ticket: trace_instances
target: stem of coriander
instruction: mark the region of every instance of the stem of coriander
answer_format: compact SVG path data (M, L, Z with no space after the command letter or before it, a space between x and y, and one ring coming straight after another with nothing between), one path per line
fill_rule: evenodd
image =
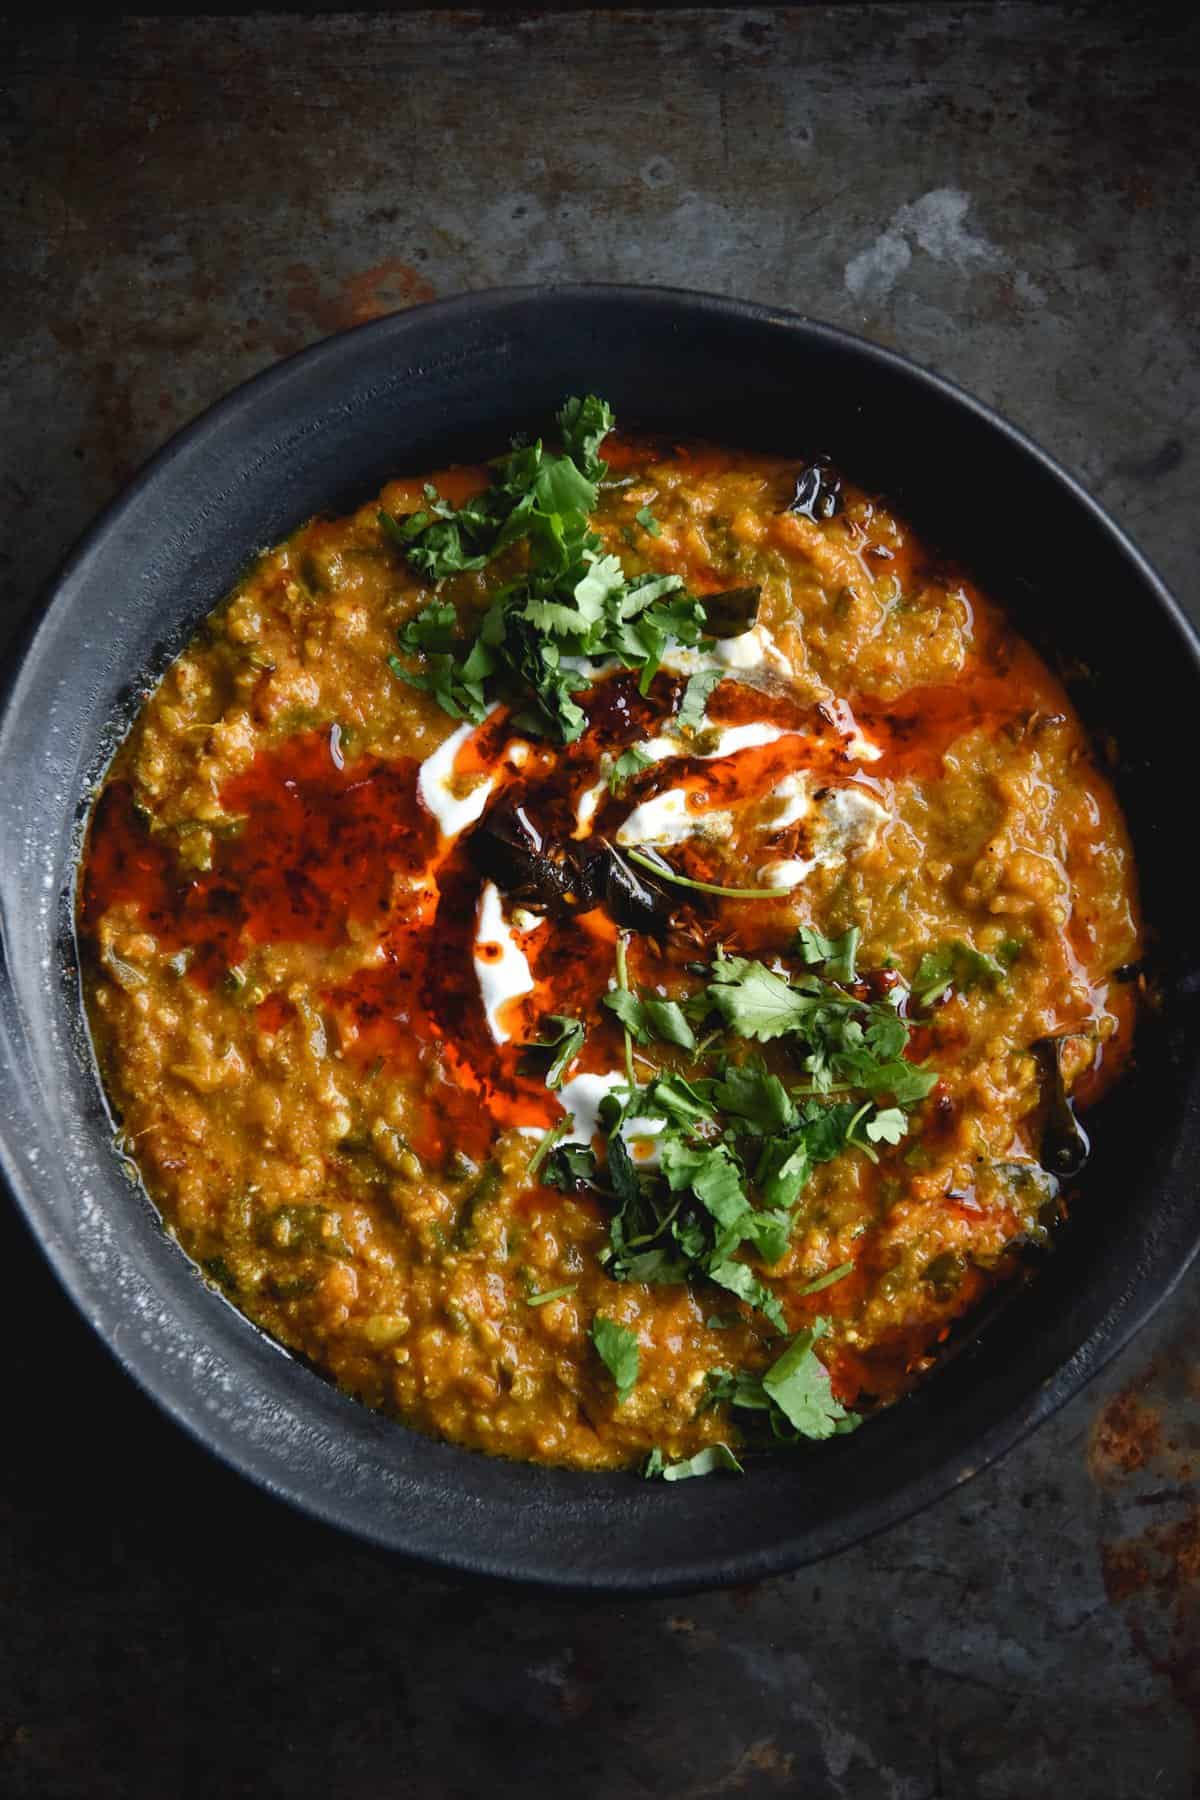
M629 992L627 968L626 937L625 932L620 932L617 939L616 952L616 972L618 987L625 992ZM629 1028L624 1026L624 1044L626 1073L631 1099L637 1086L635 1075L633 1057L633 1040Z
M534 1151L526 1166L526 1177L532 1177L552 1150L557 1146L572 1128L572 1116L568 1114L558 1121L554 1127L548 1131Z
M629 860L672 884L719 897L741 900L748 899L782 899L786 897L786 890L773 888L737 888L710 883L680 875L663 862L647 857L635 849L627 849L625 853Z

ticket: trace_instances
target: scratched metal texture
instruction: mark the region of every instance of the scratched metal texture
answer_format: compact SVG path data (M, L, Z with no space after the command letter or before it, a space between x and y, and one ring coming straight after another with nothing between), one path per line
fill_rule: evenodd
M995 403L1077 471L1134 533L1195 613L1197 338L1196 128L1200 34L1184 9L1016 4L541 14L433 13L0 22L0 612L12 631L74 535L170 431L244 377L332 330L432 296L511 282L616 278L687 285L805 309L908 352ZM640 1795L1120 1800L1194 1793L1200 1696L1200 1277L1194 1276L1107 1376L999 1467L910 1523L828 1564L748 1591L634 1605L547 1598L408 1572L281 1511L187 1445L126 1385L69 1310L11 1216L2 1216L4 1448L0 1455L0 1795L18 1800L310 1796Z

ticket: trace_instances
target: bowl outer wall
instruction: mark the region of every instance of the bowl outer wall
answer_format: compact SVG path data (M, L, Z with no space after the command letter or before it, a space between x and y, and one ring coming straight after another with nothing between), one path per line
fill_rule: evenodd
M65 1288L132 1377L194 1437L275 1494L372 1542L437 1564L565 1587L667 1591L760 1578L830 1553L928 1503L993 1459L1077 1390L1130 1336L1182 1273L1200 1238L1191 1174L1200 1137L1197 1065L1189 1043L1190 984L1174 980L1187 956L1188 906L1177 875L1178 831L1172 787L1179 721L1200 712L1200 666L1193 632L1145 560L1067 474L985 406L894 354L793 314L668 289L573 288L482 293L405 312L324 341L241 387L170 442L96 524L67 562L13 672L0 724L0 1164ZM570 391L601 391L627 421L802 455L825 449L857 480L881 488L936 542L957 553L1038 643L1064 648L1094 671L1075 696L1092 725L1118 731L1125 754L1117 778L1134 830L1147 906L1170 972L1164 1012L1142 1036L1137 1070L1104 1110L1089 1192L1055 1258L914 1395L858 1433L746 1477L673 1486L505 1463L418 1436L348 1400L252 1327L200 1279L121 1168L86 1042L73 959L70 887L89 795L140 699L257 549L277 541L308 515L361 502L391 475L494 449L511 429L538 427Z

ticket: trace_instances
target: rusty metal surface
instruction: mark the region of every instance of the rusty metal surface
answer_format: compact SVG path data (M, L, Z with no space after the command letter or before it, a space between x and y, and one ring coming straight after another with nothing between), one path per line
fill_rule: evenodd
M1182 12L1039 4L842 6L790 10L69 20L0 25L0 367L0 613L11 631L77 530L172 429L248 374L331 330L439 294L513 281L616 278L676 283L792 305L900 347L992 400L1076 469L1134 533L1196 614L1194 505L1200 301L1195 204L1197 29ZM790 1794L887 1800L1172 1797L1194 1792L1200 1712L1200 1351L1194 1274L1112 1372L1003 1464L920 1518L822 1567L742 1593L624 1606L514 1594L407 1572L278 1511L181 1441L117 1375L68 1309L13 1221L4 1216L6 1424L0 1473L0 1794L34 1800L165 1795L502 1796L567 1784L580 1796Z

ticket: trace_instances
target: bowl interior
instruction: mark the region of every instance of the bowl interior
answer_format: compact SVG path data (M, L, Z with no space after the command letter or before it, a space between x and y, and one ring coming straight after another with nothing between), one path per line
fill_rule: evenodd
M1187 1037L1197 983L1188 979L1188 885L1179 880L1175 755L1181 719L1200 708L1200 667L1192 634L1144 561L1062 471L983 407L891 354L795 316L662 290L572 289L472 296L392 317L319 345L240 390L171 442L73 554L14 673L0 725L0 1067L0 1144L6 1177L71 1294L132 1375L183 1425L246 1474L304 1508L381 1544L442 1563L543 1582L624 1589L745 1581L829 1552L925 1503L1002 1451L1076 1389L1127 1338L1183 1270L1200 1236L1189 1175L1200 1139L1197 1070ZM1088 724L1117 746L1116 778L1133 830L1164 1003L1143 1027L1135 1071L1098 1114L1085 1196L1054 1254L918 1392L859 1432L746 1476L672 1486L505 1464L421 1438L349 1401L271 1343L201 1281L121 1168L85 1040L71 936L71 880L89 794L140 698L255 551L312 515L365 500L391 475L495 450L511 431L540 427L568 392L600 391L626 422L804 456L826 449L854 479L883 490L933 544L958 557L1068 676Z

